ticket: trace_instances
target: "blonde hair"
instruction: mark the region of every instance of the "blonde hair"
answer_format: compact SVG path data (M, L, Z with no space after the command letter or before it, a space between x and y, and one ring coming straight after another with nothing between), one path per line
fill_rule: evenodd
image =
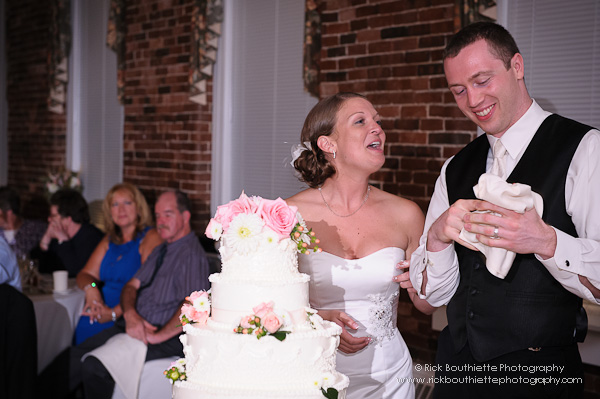
M150 210L145 198L138 188L129 183L118 183L111 188L104 199L102 206L102 213L103 213L105 229L111 241L116 244L123 244L123 235L119 226L114 223L111 214L111 206L114 194L119 191L124 191L129 192L136 206L137 216L136 228L134 233L134 237L148 226L152 225L153 222Z

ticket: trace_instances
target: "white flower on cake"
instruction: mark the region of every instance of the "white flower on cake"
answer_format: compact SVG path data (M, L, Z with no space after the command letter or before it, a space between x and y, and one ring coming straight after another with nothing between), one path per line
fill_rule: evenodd
M207 228L207 234L205 235L209 236L208 232L210 232L210 237L212 237L216 240L219 240L223 231L223 227L221 223L217 222L215 219L211 219Z
M260 243L260 237L264 224L263 220L256 214L240 214L232 220L228 230L225 234L225 238L228 244L235 250L241 254L247 254Z
M279 238L277 234L272 230L269 228L265 227L264 229L262 242L269 246L274 246L278 244L279 242Z

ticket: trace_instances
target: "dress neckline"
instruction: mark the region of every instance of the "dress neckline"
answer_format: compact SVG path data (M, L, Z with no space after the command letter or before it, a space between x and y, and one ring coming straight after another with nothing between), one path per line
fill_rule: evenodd
M347 258L342 257L326 251L321 251L322 254L326 254L337 258L340 259L348 261L355 261L362 260L375 255L381 252L389 249L403 251L401 252L405 253L403 249L398 247L390 246L389 247L385 247L375 251L362 257L353 259ZM313 255L315 254L310 254Z

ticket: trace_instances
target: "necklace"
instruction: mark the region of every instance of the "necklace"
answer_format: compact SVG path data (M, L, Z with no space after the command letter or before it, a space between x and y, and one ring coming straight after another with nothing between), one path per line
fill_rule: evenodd
M370 190L370 186L368 186L367 191L363 200L360 206L355 210L349 214L347 215L341 215L335 212L330 206L325 199L322 192L321 187L318 188L320 194L323 201L330 212L339 217L348 217L353 215L359 211L363 206L366 202L369 197Z

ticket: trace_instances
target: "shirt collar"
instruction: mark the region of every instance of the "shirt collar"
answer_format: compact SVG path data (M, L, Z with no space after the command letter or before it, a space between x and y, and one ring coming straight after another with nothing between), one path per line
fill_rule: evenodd
M551 113L543 110L534 99L531 105L524 115L502 135L501 140L508 153L512 159L517 160L520 158L535 134L542 123ZM492 149L498 139L491 135L487 135L489 143Z

